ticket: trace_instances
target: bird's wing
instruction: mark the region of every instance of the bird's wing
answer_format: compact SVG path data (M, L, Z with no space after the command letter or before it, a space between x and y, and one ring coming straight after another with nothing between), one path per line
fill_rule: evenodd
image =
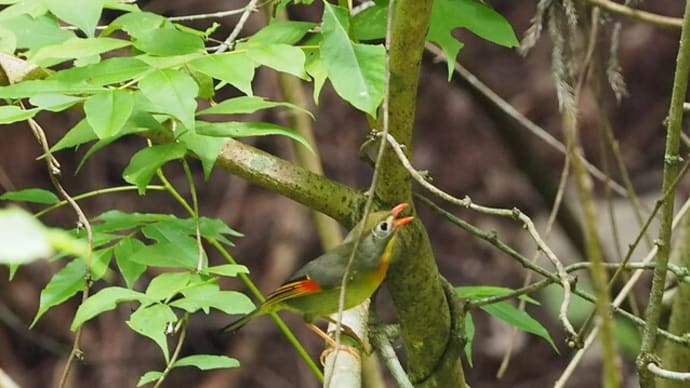
M286 285L290 284L297 281L312 281L317 283L321 289L330 289L340 286L342 279L342 275L345 271L352 249L352 243L346 243L335 248L310 261L297 271L287 280Z

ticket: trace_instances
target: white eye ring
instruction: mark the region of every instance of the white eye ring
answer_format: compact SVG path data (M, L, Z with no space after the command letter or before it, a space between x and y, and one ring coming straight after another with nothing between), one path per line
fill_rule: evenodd
M392 231L392 226L390 221L388 220L384 220L377 224L373 230L374 235L379 238L384 238L388 236Z

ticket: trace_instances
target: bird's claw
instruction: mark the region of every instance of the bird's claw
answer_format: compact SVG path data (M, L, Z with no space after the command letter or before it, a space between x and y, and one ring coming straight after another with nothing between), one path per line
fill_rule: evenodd
M361 358L357 349L351 346L341 344L337 348L333 346L326 348L321 354L319 359L322 366L326 366L326 360L329 355L335 351L343 351L348 353L352 355L356 360L359 365L361 362Z

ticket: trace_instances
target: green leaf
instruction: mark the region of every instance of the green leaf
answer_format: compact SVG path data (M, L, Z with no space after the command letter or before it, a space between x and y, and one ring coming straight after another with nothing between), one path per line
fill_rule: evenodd
M134 46L141 51L154 55L163 56L168 56L181 55L195 53L204 53L205 51L203 40L199 37L189 33L178 30L173 27L161 28L152 30L139 34L134 42Z
M138 111L134 110L131 115L121 130L109 137L100 139L84 154L77 167L77 172L81 169L88 158L101 149L112 143L121 137L130 134L139 133L149 131L163 131L167 130L148 112ZM89 140L94 140L98 138L92 130L91 130L93 137Z
M149 266L180 268L192 270L196 268L198 253L194 249L190 250L190 242L194 244L192 247L196 247L196 240L189 238L185 243L185 240L176 243L166 242L149 245L137 251L129 259L134 262Z
M61 81L69 83L77 83L87 81L91 84L96 85L105 85L118 83L126 81L141 75L152 68L149 65L138 59L130 57L116 57L103 60L97 64L81 67L75 67L60 71L50 76L48 79Z
M14 53L17 49L17 38L15 33L5 28L0 27L0 53L10 54L10 55Z
M308 79L304 70L305 58L304 52L299 48L285 44L259 45L248 44L244 45L238 45L238 49L247 48L247 56L257 63L274 69L278 71L291 74L303 79Z
M93 281L100 280L104 276L108 269L111 260L113 255L113 247L108 247L97 251L94 251L91 260L91 277Z
M235 277L241 273L246 274L250 273L247 267L243 265L235 264L224 264L221 265L209 267L203 271L203 273L214 274L229 277Z
M311 144L300 134L294 130L271 123L259 122L220 122L216 123L197 121L197 133L208 136L227 137L242 137L255 136L278 135L286 136L300 143L313 152Z
M45 4L52 13L59 18L68 23L76 26L86 33L88 37L93 37L97 25L100 18L103 7L104 0L72 0L68 1L60 0L46 0Z
M475 333L475 328L471 313L467 310L465 317L465 331L467 339L464 349L465 354L469 365L473 368L472 347L473 341Z
M157 380L161 378L163 375L163 373L158 371L148 371L142 376L140 378L137 383L137 387L140 387Z
M211 107L197 113L197 115L224 114L250 114L260 110L278 107L285 107L303 112L309 115L313 118L313 115L309 111L298 106L287 102L278 102L270 101L258 96L241 96L239 97L227 99Z
M139 87L144 96L154 104L159 112L169 114L179 120L186 127L190 129L194 129L194 115L197 105L195 98L198 96L198 86L192 77L185 73L177 70L167 69L163 69L150 73L139 81Z
M375 117L377 109L383 99L384 90L385 50L382 45L368 45L352 42L348 36L349 26L348 13L347 9L325 2L324 7L322 31L323 38L320 45L320 55L329 78L338 94L355 107Z
M79 237L76 233L72 233L62 229L45 229L45 235L53 249L63 254L84 258L88 257L91 249L84 236ZM94 232L94 246L98 246L100 242L98 239L102 237Z
M128 46L132 43L124 40L109 38L74 38L56 45L42 47L33 55L29 57L29 62L45 67L55 65L71 59L77 59L96 55L124 47Z
M33 327L41 316L49 309L54 306L62 303L83 289L85 284L85 277L87 268L85 262L80 259L74 259L57 272L41 292L38 310L30 326Z
M321 59L320 50L310 50L306 56L305 67L307 74L313 78L313 99L315 104L318 104L319 95L322 88L328 75Z
M37 17L33 17L27 14L24 14L1 22L3 28L12 31L16 37L16 44L17 48L22 48L32 50L32 51L42 47L59 44L69 39L77 37L73 32L61 29L56 19L46 15L42 15Z
M103 289L87 298L79 307L76 313L70 328L73 332L83 324L83 323L106 311L115 309L119 303L134 301L138 301L142 303L152 303L144 294L122 287L109 287Z
M22 209L15 207L11 207L6 209L0 209L0 263L14 263L18 264L27 263L41 258L45 258L52 254L52 249L44 226L29 213Z
M178 139L182 143L199 158L202 164L205 179L208 179L226 139L215 137L200 135L193 131L190 130L182 134Z
M76 104L84 100L82 97L70 96L62 94L43 94L39 95L36 95L30 98L29 102L42 110L47 110L53 112L58 112L67 109Z
M36 188L30 188L17 191L7 192L1 195L0 194L0 199L4 200L26 202L38 203L50 205L58 203L60 199L55 194L47 190Z
M252 311L255 307L254 303L245 295L236 291L218 291L215 298L214 298L209 301L211 307L220 310L227 314L246 314Z
M114 89L103 93L95 94L85 101L84 108L87 120L97 136L101 139L115 136L123 127L129 118L134 108L134 99L131 93L124 90Z
M89 142L98 139L94 131L91 127L86 119L83 119L72 128L51 148L51 152L55 152Z
M255 43L261 45L282 44L293 45L303 38L306 33L315 26L315 23L298 21L274 21L261 29L248 39L248 43Z
M183 144L177 143L170 143L172 144L157 145L140 150L131 158L130 162L123 172L123 177L127 182L137 186L140 194L144 194L147 186L157 169L167 162L173 160L183 158L186 152L186 148Z
M354 36L358 41L376 40L385 38L386 30L388 7L388 3L377 3L356 14L352 19L352 27L351 29Z
M531 317L528 313L523 310L521 310L507 302L499 302L497 303L481 306L482 309L493 316L504 321L509 324L519 329L536 335L546 340L558 354L558 349L552 339L547 330L537 321Z
M100 92L105 90L101 87L89 85L83 82L77 83L71 83L54 80L29 80L6 86L0 87L0 98L22 98L45 94L75 94L79 95L83 94Z
M130 257L146 246L138 239L132 237L123 239L115 246L114 251L117 265L129 289L133 288L137 280L146 270L147 266L143 264L132 261Z
M134 331L151 339L160 347L164 355L166 362L169 362L169 351L167 341L166 330L169 324L177 321L177 317L174 313L171 308L166 305L160 304L156 304L149 306L140 306L130 317L127 323Z
M152 213L128 213L117 210L110 210L99 215L94 219L101 222L100 224L94 224L92 229L102 231L125 231L137 227L148 225L150 223L162 221L172 218L173 215Z
M448 80L452 77L455 59L463 45L452 36L452 31L457 28L465 28L482 38L506 47L514 47L518 45L518 41L512 28L505 18L489 7L476 0L438 0L433 3L431 18L427 35L428 40L440 46L448 59Z
M164 16L148 12L130 12L116 18L102 33L103 36L106 36L118 29L125 31L132 37L136 39L149 32L160 28L168 23Z
M23 109L17 106L13 105L6 105L4 106L0 106L0 124L7 124L15 122L20 121L26 120L32 117L40 111L39 109Z
M152 299L160 301L167 299L173 296L183 289L186 288L190 281L192 275L188 272L165 272L152 279L146 290L146 295Z
M181 291L184 297L177 299L171 303L171 306L181 308L188 312L193 313L201 309L208 314L211 307L222 311L227 314L246 314L252 311L256 307L246 295L236 291L220 291L217 283L201 283Z
M251 83L254 77L254 62L244 53L232 52L228 53L207 55L192 61L188 64L190 68L219 80L226 82L230 84L247 95L253 95Z
M5 20L14 18L23 14L28 14L29 16L36 17L45 14L47 10L44 3L44 0L27 0L23 1L20 1L1 10L0 11L0 21L5 22Z
M464 286L456 287L457 294L462 298L472 299L472 300L489 297L506 295L514 291L513 289L505 287L495 286L480 285L478 286ZM518 299L523 299L527 302L532 304L539 305L540 303L527 295L521 295Z
M225 368L234 368L240 365L236 359L221 355L198 354L200 355L192 355L178 359L172 366L175 367L194 366L202 370L207 370Z

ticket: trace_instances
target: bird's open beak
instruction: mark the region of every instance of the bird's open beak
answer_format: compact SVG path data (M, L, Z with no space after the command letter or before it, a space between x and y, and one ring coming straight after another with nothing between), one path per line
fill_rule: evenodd
M394 218L393 225L396 229L412 221L415 218L412 216L405 217L401 218L398 218L399 214L403 211L410 205L404 202L397 205L391 210L391 214Z

